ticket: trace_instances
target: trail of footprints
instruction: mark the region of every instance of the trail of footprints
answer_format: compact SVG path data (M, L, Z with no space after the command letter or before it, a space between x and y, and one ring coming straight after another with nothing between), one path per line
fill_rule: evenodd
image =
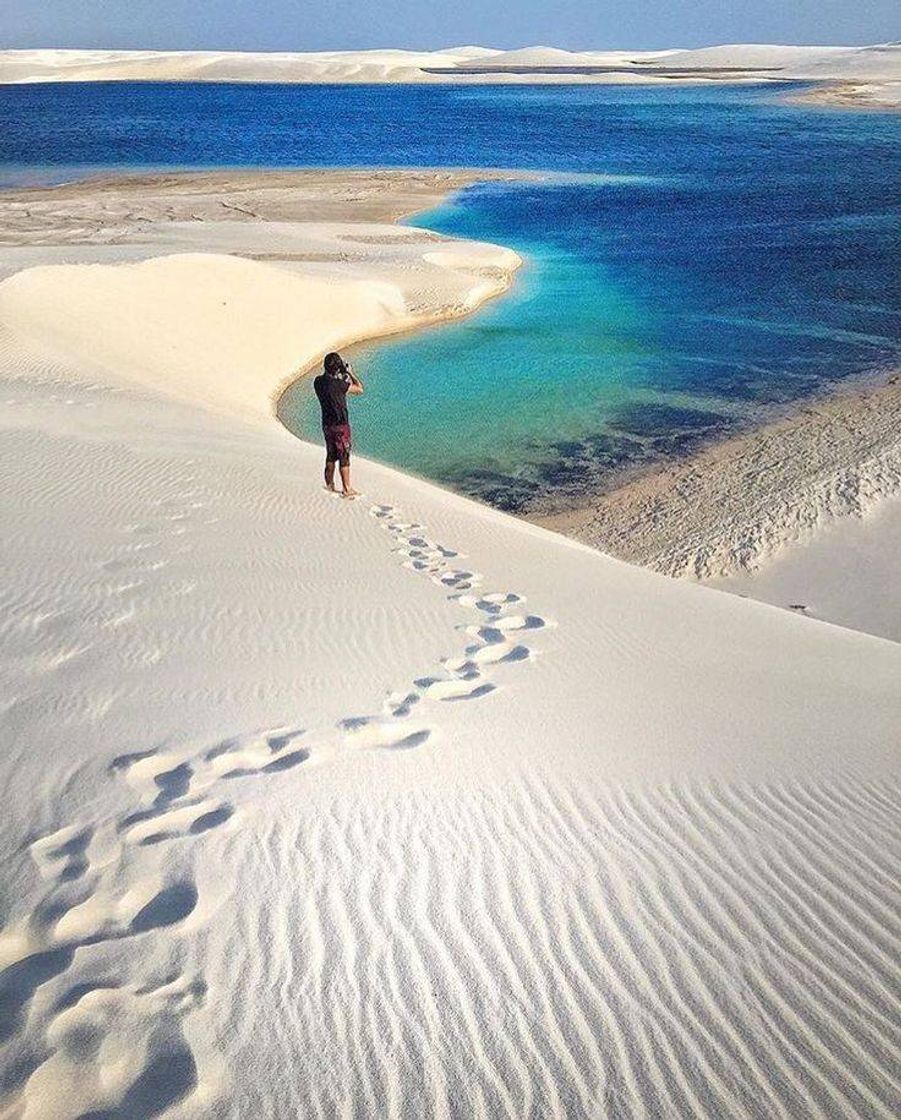
M48 888L32 914L0 931L0 1101L60 1083L68 1086L58 1111L59 1117L159 1115L192 1092L199 1080L195 1059L181 1029L181 1018L204 1000L204 980L174 973L139 987L98 970L97 946L121 950L148 934L175 934L191 920L200 899L190 876L166 877L160 860L142 864L139 857L235 823L236 811L226 794L232 781L279 775L304 764L322 749L324 761L335 753L334 735L312 736L300 727L283 727L183 751L151 749L120 755L109 769L134 795L136 804L117 818L97 824L75 824L31 841L29 852ZM463 637L461 651L444 659L435 671L386 696L381 713L347 718L337 724L344 747L401 750L419 747L432 737L434 726L418 719L426 702L445 703L486 698L499 687L488 675L498 666L527 662L535 656L528 637L548 625L545 619L525 611L525 598L512 591L480 593L481 575L462 565L463 556L428 537L423 525L403 521L394 506L376 505L368 511L389 535L404 568L431 580L471 615L458 628ZM119 1080L92 1070L92 1054L113 1051L124 1034L130 1039L129 1060L118 1063ZM41 990L49 981L69 984L52 1003Z
M303 730L283 728L260 735L227 740L194 752L143 751L118 757L109 768L135 795L136 807L109 821L68 826L31 841L29 852L48 888L33 912L0 932L0 1104L21 1094L25 1105L33 1093L66 1091L46 1115L64 1117L157 1116L193 1091L198 1079L196 1061L180 1027L183 1017L204 1001L205 981L175 972L139 986L121 977L121 957L145 935L163 935L184 929L199 905L199 890L190 874L168 872L163 862L140 860L141 853L169 843L184 842L226 824L236 815L233 805L219 794L230 780L283 773L305 762L310 752L296 743ZM44 986L55 980L63 994L49 1002ZM102 1071L94 1060L102 1048L105 1057Z
M369 511L394 541L394 548L404 568L430 579L433 583L451 592L451 598L464 608L475 612L476 622L462 624L459 628L468 640L460 653L445 658L437 672L415 680L409 689L388 695L381 715L346 719L341 725L351 743L366 747L408 749L422 745L431 737L433 728L426 724L412 730L407 722L424 700L451 702L478 699L490 695L498 687L489 677L490 667L531 660L535 655L525 636L548 625L543 617L524 613L525 597L511 591L480 593L481 574L459 565L466 557L429 537L423 524L404 521L395 506L374 504Z

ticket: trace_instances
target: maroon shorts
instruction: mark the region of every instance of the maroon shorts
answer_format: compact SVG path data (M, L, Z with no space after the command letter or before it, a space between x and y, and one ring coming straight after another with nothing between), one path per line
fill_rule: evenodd
M351 429L349 424L342 424L322 428L326 446L326 457L329 462L338 461L345 465L349 460L351 449Z

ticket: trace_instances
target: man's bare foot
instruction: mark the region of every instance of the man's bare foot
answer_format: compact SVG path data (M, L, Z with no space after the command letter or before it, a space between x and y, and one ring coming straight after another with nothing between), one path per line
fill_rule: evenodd
M328 485L330 484L324 484L323 488L327 491L333 493L337 492L336 488L334 484Z
M359 496L359 492L351 488L347 490L342 491L342 497L349 500L352 500Z

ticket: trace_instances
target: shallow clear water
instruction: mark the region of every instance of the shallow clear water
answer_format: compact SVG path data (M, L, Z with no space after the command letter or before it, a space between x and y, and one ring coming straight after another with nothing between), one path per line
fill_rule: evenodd
M778 103L779 88L482 87L477 88L106 85L0 87L0 176L10 179L71 174L71 167L365 165L525 166L558 173L546 182L478 185L414 222L451 234L492 240L518 248L528 259L512 291L467 320L358 350L355 356L370 392L354 404L355 445L362 451L516 509L603 483L616 470L684 450L841 378L901 364L901 288L896 277L901 235L901 115L802 108ZM318 416L306 381L287 398L282 413L300 433L318 438Z

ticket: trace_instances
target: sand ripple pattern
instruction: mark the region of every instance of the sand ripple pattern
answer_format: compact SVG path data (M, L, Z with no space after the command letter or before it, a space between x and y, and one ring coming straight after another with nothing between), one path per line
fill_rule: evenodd
M481 575L454 564L462 559L457 551L428 538L423 525L402 522L393 506L376 506L369 512L387 529L403 566L432 580L477 621L461 623L461 653L386 697L380 712L342 719L337 727L311 732L300 726L271 728L210 743L133 750L114 758L109 767L110 778L122 783L134 801L130 809L109 819L80 819L28 842L28 850L45 887L32 911L0 929L0 1114L45 1120L157 1117L176 1109L183 1115L208 1115L212 1081L223 1079L212 1054L195 1054L182 1021L205 1002L208 980L178 968L138 985L131 980L144 937L169 939L173 956L179 958L178 939L197 931L209 917L192 864L177 855L223 828L238 836L253 804L265 794L268 782L300 768L338 762L348 749L406 750L426 745L438 724L440 706L449 702L481 700L499 687L488 677L499 665L531 661L534 651L522 638L546 627L546 619L522 613L524 596L506 591L477 595ZM235 789L256 779L251 796L239 798ZM130 551L125 566L136 563Z
M466 558L390 505L368 511L411 578L428 580L460 607L459 651L386 696L380 709L326 728L274 727L210 742L127 750L108 767L127 808L109 819L85 816L27 845L44 887L31 911L0 930L0 1089L4 1115L43 1120L245 1117L451 1118L789 1120L895 1117L901 1107L898 864L900 787L894 780L682 785L633 789L524 776L503 788L338 797L308 808L304 796L317 767L338 765L349 753L442 750L439 732L446 705L499 703L509 673L529 672L549 623L513 589L488 590ZM198 873L203 845L226 861L232 897L211 900ZM273 781L297 794L295 812L266 812ZM192 955L219 906L229 907L223 935ZM141 977L140 959L151 948L170 962L168 970ZM279 884L255 904L257 882Z
M276 866L295 883L263 917L268 959L258 957L251 913L228 950L250 994L261 980L283 992L285 1012L274 1021L234 1016L220 1028L236 1031L239 1051L252 1070L260 1051L282 1053L292 1072L265 1102L253 1097L248 1078L234 1115L329 1117L649 1118L885 1118L898 1115L901 1090L897 1061L901 1000L898 978L898 786L854 783L681 787L599 793L527 781L501 794L397 799L371 806L344 801L295 829L279 820L258 848L245 850L242 880ZM283 934L303 913L300 942L290 945Z

